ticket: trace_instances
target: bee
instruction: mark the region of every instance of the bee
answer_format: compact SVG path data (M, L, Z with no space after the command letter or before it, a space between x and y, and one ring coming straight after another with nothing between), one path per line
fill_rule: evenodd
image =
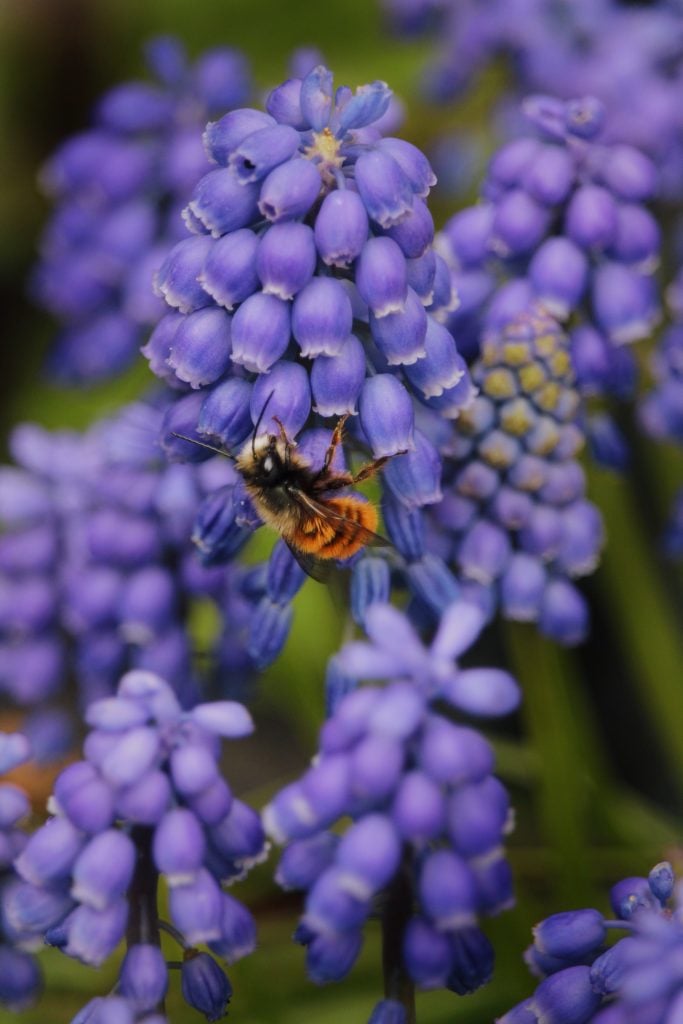
M329 568L335 560L347 560L367 545L389 543L376 533L378 518L376 506L354 495L337 495L339 491L356 485L374 476L391 456L382 456L367 463L354 473L332 468L335 454L342 441L346 416L341 417L334 428L321 468L315 469L297 452L295 443L289 438L281 421L273 416L279 432L256 435L266 407L266 401L251 437L233 460L244 481L245 488L261 520L280 535L299 564L309 576L323 582L327 577ZM226 451L178 434L177 436L232 458Z

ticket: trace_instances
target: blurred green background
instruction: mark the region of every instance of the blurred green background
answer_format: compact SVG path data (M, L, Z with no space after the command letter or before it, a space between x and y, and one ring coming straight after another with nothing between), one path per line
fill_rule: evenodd
M492 627L472 655L475 663L509 664L521 681L526 699L518 719L493 732L501 775L514 793L518 826L510 842L518 896L518 907L486 927L499 955L493 984L465 1000L442 992L418 998L418 1019L425 1024L490 1021L533 988L520 959L533 921L555 910L591 904L606 907L606 887L622 875L646 873L664 854L677 860L683 794L682 575L659 555L657 542L676 483L683 478L681 453L639 440L627 416L624 426L636 445L632 469L624 479L599 470L590 470L591 494L605 515L609 539L601 570L586 585L594 615L591 641L575 652L560 651L525 627ZM138 394L148 378L144 363L117 382L85 392L58 390L45 383L40 366L54 326L25 299L25 279L48 207L37 191L36 170L63 137L86 126L93 101L110 85L142 73L141 44L154 33L177 33L193 54L222 42L245 49L263 90L285 77L291 51L303 45L320 47L339 81L354 85L376 78L386 79L407 104L404 136L427 148L442 129L466 126L480 132L484 151L492 146L486 115L493 95L505 86L505 68L494 68L462 104L441 110L426 107L419 97L419 72L429 54L428 41L404 43L388 34L373 0L330 0L318 5L301 0L39 0L0 0L0 289L6 321L0 347L0 423L4 436L15 421L31 418L50 426L80 426ZM309 581L297 599L295 629L283 656L259 684L254 709L259 734L231 750L226 769L237 790L258 806L310 759L323 706L322 683L325 662L343 632L338 604L328 592ZM230 1019L251 1024L292 1024L302 1021L348 1024L365 1021L380 990L378 943L372 936L351 978L338 986L320 990L306 981L301 950L290 942L298 901L277 891L270 879L274 857L239 890L255 911L261 931L258 954L230 970L235 990ZM91 995L104 994L113 983L113 970L90 971L58 955L45 956L48 995L23 1018L34 1024L67 1022ZM169 1014L175 1023L200 1019L171 997ZM438 225L456 207L437 192L435 211ZM1 1023L17 1018L0 1012Z

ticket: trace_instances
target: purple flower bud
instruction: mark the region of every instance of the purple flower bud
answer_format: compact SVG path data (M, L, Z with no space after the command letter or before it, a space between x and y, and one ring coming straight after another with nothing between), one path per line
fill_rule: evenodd
M314 937L308 946L306 960L308 973L312 980L318 984L341 980L350 970L359 955L363 939L362 930L351 929L340 934L321 934Z
M269 597L264 597L257 606L252 616L247 650L257 667L264 668L273 662L282 650L290 632L293 615L292 605L282 605L272 602Z
M168 361L174 336L178 328L184 321L184 317L176 313L170 313L162 317L152 332L147 342L140 350L149 363L152 372L172 387L180 390L185 387L168 365Z
M398 244L404 256L411 259L419 258L429 249L434 237L434 224L432 216L425 202L419 198L415 198L410 212L400 222L386 229L386 234Z
M501 598L506 616L517 621L535 621L539 618L541 604L547 580L546 573L541 561L536 557L518 551L512 555L501 580Z
M221 890L214 878L206 869L200 868L191 882L175 885L170 888L169 905L172 920L190 945L216 940L220 938L221 898Z
M176 808L167 812L156 827L154 834L153 853L158 870L168 876L169 885L175 885L191 882L203 863L206 844L203 830L195 815L191 811L184 808Z
M488 176L491 181L505 189L511 188L521 184L527 171L533 164L539 152L544 147L536 140L525 136L514 140L501 147L493 156L488 168Z
M130 1001L138 1013L147 1013L153 1011L164 999L168 986L168 972L163 954L158 946L150 944L136 944L128 948L120 970L118 989L123 997Z
M198 276L199 283L206 293L219 304L231 310L259 288L259 279L256 268L256 259L259 246L259 239L255 233L246 227L222 236L212 244Z
M64 950L67 955L74 957L91 966L98 967L111 955L124 936L128 915L128 902L122 898L100 911L88 905L80 905L69 918L67 931L68 937Z
M654 280L618 263L603 263L595 272L593 288L593 302L597 323L616 344L629 343L648 335L659 316Z
M561 643L568 645L573 645L581 642L585 636L588 626L588 611L584 598L572 584L562 579L554 579L548 585L544 595L539 624L542 632Z
M0 774L3 775L15 767L29 759L31 755L31 750L29 742L25 735L18 733L10 733L0 732Z
M188 313L211 304L210 297L200 284L198 279L213 245L211 239L205 235L182 240L170 250L155 276L155 291L164 298L168 305L178 308L182 313Z
M305 216L317 198L321 188L320 174L315 164L305 159L296 157L281 164L270 172L261 186L258 207L262 215L272 222L292 220Z
M167 774L161 771L154 771L147 774L136 783L130 786L119 790L116 795L116 811L118 815L138 824L153 825L159 821L169 805L171 798L171 787Z
M528 252L537 246L547 231L549 224L549 212L521 189L514 189L504 195L496 206L492 227L492 244L502 257L521 255Z
M42 986L42 976L36 959L31 955L12 948L3 944L0 948L0 1003L12 1013L20 1012L31 1006L38 997Z
M418 388L428 398L440 396L460 383L467 373L467 367L457 348L451 333L434 319L429 316L424 343L426 355L405 369L406 375L412 384Z
M176 789L185 796L194 796L213 784L218 774L215 753L211 746L200 745L200 742L188 743L182 746L178 746L172 753L170 759L171 776Z
M232 987L225 973L212 957L205 953L189 950L185 955L181 970L181 988L184 1000L193 1008L204 1014L208 1021L218 1021L225 1015L232 993Z
M226 893L222 894L221 938L209 944L210 949L217 955L231 964L248 955L255 950L257 940L255 923L253 917L244 905Z
M592 96L587 96L579 99L570 100L565 103L565 121L568 132L580 138L588 139L593 137L599 132L603 125L605 112L604 103Z
M356 285L361 296L377 319L389 314L404 311L408 294L406 260L398 244L390 238L380 237L371 237L364 245L356 266Z
M157 729L152 727L140 726L127 731L116 741L100 763L100 770L105 780L115 787L131 785L139 780L154 764L159 754L160 738Z
M199 310L186 316L175 332L171 343L168 362L180 380L189 384L193 388L199 388L214 382L222 375L229 364L230 356L230 327L231 317L221 309L213 308Z
M204 136L204 142L209 158L216 163L227 166L230 155L237 146L250 134L261 129L274 126L276 122L269 114L252 108L244 108L230 111L219 120L208 124Z
M235 701L226 700L196 705L189 714L189 718L203 729L212 734L226 738L240 738L250 734L253 730L253 721L247 709L241 704Z
M252 387L247 381L237 378L231 378L219 384L209 392L202 404L197 425L197 429L200 434L219 440L225 449L229 451L241 445L251 433L253 425L250 409Z
M377 80L371 83L358 87L353 95L341 108L338 131L341 136L348 131L365 127L379 120L386 112L392 96L392 92L385 82Z
M277 124L259 129L245 137L239 145L233 149L228 160L228 165L233 171L238 181L243 184L260 181L278 165L294 156L299 147L300 139L299 133L293 128L282 124Z
M421 767L439 783L454 785L480 780L490 774L493 768L493 753L489 744L480 733L473 729L455 725L439 718L431 718L419 745L418 761Z
M31 835L14 864L17 873L26 881L37 886L46 886L67 878L71 872L74 862L83 848L85 837L66 818L58 817L47 821L44 825Z
M357 797L374 803L386 799L394 790L399 780L404 762L404 751L401 743L389 737L378 735L369 735L356 746L350 758L351 784L352 791Z
M568 236L577 244L588 250L604 250L613 244L617 229L617 206L611 194L605 189L599 186L589 184L577 189L570 201L566 212L565 229Z
M262 858L265 839L263 828L259 815L240 800L234 798L228 815L210 831L212 841L224 856L245 864L253 863Z
M113 819L114 811L112 792L107 784L98 775L94 768L86 762L82 761L68 766L58 777L54 786L54 796L58 805L77 828L89 833L97 833L107 828Z
M408 922L403 941L403 955L408 973L420 989L431 989L442 987L451 968L452 954L447 936L435 928L427 921L420 917L414 917Z
M419 895L422 908L440 930L459 928L474 922L474 912L476 904L476 895L475 882L471 872L464 860L448 850L442 849L428 854L422 864L419 880Z
M304 130L307 126L301 110L301 79L296 72L296 75L275 88L268 95L265 105L268 113L272 115L278 123L289 125L299 130Z
M317 215L314 228L315 242L323 262L331 266L348 267L361 252L368 236L368 216L363 202L358 193L347 188L332 191L324 198Z
M414 412L412 403L406 391L397 379L390 374L378 374L365 380L360 396L359 405L361 427L371 447L375 458L403 453L414 448Z
M349 335L337 355L317 355L313 360L310 372L310 386L312 391L315 412L322 416L342 416L346 413L354 414L356 410L356 401L366 377L366 350L354 335Z
M413 450L392 459L386 467L383 478L397 499L410 508L417 508L438 502L442 499L441 482L441 461L438 451L420 431L416 430L414 434L415 446Z
M459 995L469 995L491 980L494 963L494 951L492 945L480 929L476 928L461 929L451 938L451 948L453 956L452 968L447 980L447 988Z
M525 277L507 282L498 288L493 296L486 314L486 326L493 331L503 328L513 320L527 311L534 301L534 292L530 281Z
M276 881L281 888L287 889L305 890L310 889L318 877L332 864L339 841L339 837L329 832L323 831L308 838L295 841L285 848L277 868Z
M327 126L332 108L333 98L333 80L332 73L321 64L312 69L302 81L300 99L302 113L305 123L311 127L315 132L319 132Z
M409 180L413 191L422 198L426 198L437 179L425 155L416 147L405 140L399 138L385 137L379 141L378 148L392 157L401 168Z
M353 877L349 878L341 868L333 865L319 877L307 895L303 924L312 931L325 934L347 932L363 925L370 911L370 892Z
M205 825L215 825L228 815L231 808L233 798L230 789L225 781L219 776L208 789L203 792L193 795L188 801L190 808Z
M290 320L288 304L274 296L256 293L243 302L233 317L232 326L232 360L251 372L265 374L285 352L289 343L290 329Z
M260 427L260 433L278 433L274 417L281 419L289 438L296 437L306 422L310 413L311 401L308 375L302 365L285 360L281 360L274 365L268 374L261 375L255 382L251 393L250 410L252 420L255 425L267 401L268 405Z
M482 264L489 254L495 209L494 204L479 204L456 213L445 225L444 234L454 259L460 267L476 267Z
M287 604L292 600L306 579L306 575L295 559L290 550L282 540L275 545L268 563L267 578L267 592L271 600L280 604Z
M236 179L231 170L222 168L211 171L202 178L194 189L193 196L187 208L186 224L193 231L193 218L216 238L244 227L257 218L257 206L259 195L259 185L255 184L241 185Z
M252 89L250 70L248 62L240 51L230 47L220 46L204 51L199 57L192 70L193 85L208 110L217 110L234 107L245 101Z
M450 796L448 807L448 833L458 853L467 858L475 857L497 847L509 826L509 797L503 785L493 776L488 776L479 782L459 787Z
M479 520L467 531L459 549L457 557L462 573L466 577L488 585L495 581L505 570L511 554L511 547L507 532L485 520Z
M648 883L652 892L662 904L666 903L671 897L673 892L676 879L670 862L660 862L651 869L648 876Z
M538 298L553 315L564 320L578 304L585 289L589 268L587 259L583 252L569 240L562 237L549 238L534 254L529 266L529 278Z
M407 278L408 283L418 295L425 306L429 307L433 303L435 292L435 283L437 268L437 255L431 247L421 256L415 259L406 260Z
M82 904L86 904L96 910L104 910L125 894L133 874L136 857L135 847L131 839L122 832L112 829L108 829L92 838L76 860L73 869L72 896Z
M411 365L426 355L425 338L429 318L419 298L412 289L408 288L406 301L404 309L398 312L388 313L379 319L370 313L370 326L373 338L389 365Z
M191 442L175 436L176 434L185 435L191 439L202 440L197 431L197 423L204 397L200 394L187 394L169 406L163 418L160 433L160 443L169 461L206 461L210 457L210 452ZM141 559L138 553L134 564L139 564Z
M369 897L375 892L387 885L397 870L401 859L401 845L400 838L390 818L377 814L369 814L353 824L342 837L335 856L335 863L342 871L345 885L349 885L355 895Z
M649 199L654 195L657 184L657 170L651 159L632 146L626 145L612 145L606 153L604 162L600 168L602 179L607 187L623 199L633 201Z
M256 256L256 270L261 281L264 294L274 295L283 300L290 299L309 282L315 269L316 253L312 229L306 225L298 222L284 222L272 226L261 238Z
M413 192L408 178L398 163L390 154L377 149L362 152L355 165L355 180L358 191L370 218L385 229L401 222L411 211L413 204Z
M543 204L552 206L564 202L574 181L575 171L575 162L569 150L555 145L539 145L531 162L525 170L522 181L523 187L534 199Z
M575 963L602 945L606 937L605 918L597 910L584 909L555 914L545 919L533 928L534 944L541 953L567 960Z
M618 206L616 235L610 253L617 260L631 264L645 264L644 270L648 270L652 264L656 264L661 243L661 233L657 222L650 212L637 204L623 203Z
M440 788L425 772L413 771L404 775L396 792L392 809L392 817L402 838L409 841L421 844L437 838L442 830L445 817L445 802Z
M590 968L582 965L569 967L545 979L538 987L531 1000L534 1011L548 1024L584 1024L598 1008L602 1001L602 996L594 991L590 983Z
M342 283L330 277L316 277L296 295L292 310L292 332L300 347L302 356L312 358L320 355L329 356L339 355L351 333L353 318L352 305L348 294Z
M366 555L353 565L351 581L351 592L350 596L352 613L355 621L363 625L366 611L373 603L380 602L384 603L388 602L390 593L390 572L387 560Z
M406 1010L400 1002L392 999L383 999L374 1006L370 1019L367 1024L407 1024Z

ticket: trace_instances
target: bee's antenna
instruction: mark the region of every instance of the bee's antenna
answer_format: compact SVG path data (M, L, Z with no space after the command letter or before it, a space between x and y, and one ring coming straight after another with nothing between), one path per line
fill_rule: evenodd
M275 392L273 389L269 394L260 411L252 436L252 454L256 459L255 443L256 437L268 405Z
M233 462L234 458L231 454L224 450L199 440L176 432L171 432L172 436L181 439L185 441L207 449L215 453L227 458Z

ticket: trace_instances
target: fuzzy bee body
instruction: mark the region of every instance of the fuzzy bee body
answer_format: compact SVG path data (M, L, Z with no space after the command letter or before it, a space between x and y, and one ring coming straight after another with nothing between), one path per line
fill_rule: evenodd
M373 505L356 495L334 495L336 491L353 485L373 475L386 460L378 458L355 474L333 470L331 464L336 448L340 444L344 420L340 420L335 429L321 469L314 469L300 456L281 425L279 435L263 435L246 443L235 463L244 480L246 489L261 519L279 533L308 573L319 578L315 563L349 558L366 545L377 541L377 511Z

